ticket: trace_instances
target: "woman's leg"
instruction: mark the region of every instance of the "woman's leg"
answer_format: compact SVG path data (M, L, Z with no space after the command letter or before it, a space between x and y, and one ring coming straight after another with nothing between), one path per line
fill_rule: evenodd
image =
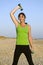
M31 51L29 47L30 46L26 46L24 52L25 55L29 64L30 65L34 65L33 61L32 60Z
M21 52L20 48L17 44L16 47L14 54L13 63L12 65L17 65Z

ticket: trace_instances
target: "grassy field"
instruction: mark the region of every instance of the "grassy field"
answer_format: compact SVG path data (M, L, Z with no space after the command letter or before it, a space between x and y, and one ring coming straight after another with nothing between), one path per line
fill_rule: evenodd
M0 37L0 65L12 65L14 52L15 50L16 43L16 39L8 38ZM43 65L43 40L39 40L35 39L37 40L33 40L34 52L34 54L32 54L32 58L34 63L34 65ZM28 64L27 60L24 54L22 53L19 59L18 65L28 65Z

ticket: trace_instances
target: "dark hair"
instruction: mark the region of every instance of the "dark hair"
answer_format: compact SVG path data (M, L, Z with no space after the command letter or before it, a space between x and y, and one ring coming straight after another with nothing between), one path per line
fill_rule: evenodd
M25 24L27 24L26 22Z
M18 20L21 14L26 18L26 16L22 11L20 14L19 12L18 18Z

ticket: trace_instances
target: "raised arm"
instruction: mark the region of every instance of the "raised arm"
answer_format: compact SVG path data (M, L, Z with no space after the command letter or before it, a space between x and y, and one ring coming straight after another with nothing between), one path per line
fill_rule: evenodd
M17 7L13 9L10 13L10 16L12 20L16 26L17 27L19 22L18 21L14 15L15 12L19 9L21 8L18 6Z

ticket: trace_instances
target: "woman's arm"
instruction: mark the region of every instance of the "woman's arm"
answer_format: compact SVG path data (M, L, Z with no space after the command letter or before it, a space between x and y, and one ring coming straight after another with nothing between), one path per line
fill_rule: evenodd
M18 21L14 15L15 12L19 9L21 8L18 6L17 7L13 9L10 13L10 16L12 20L16 26L17 27L19 22Z
M28 38L30 43L31 49L33 47L32 42L31 30L31 26L29 24L28 26L29 30L28 31Z

